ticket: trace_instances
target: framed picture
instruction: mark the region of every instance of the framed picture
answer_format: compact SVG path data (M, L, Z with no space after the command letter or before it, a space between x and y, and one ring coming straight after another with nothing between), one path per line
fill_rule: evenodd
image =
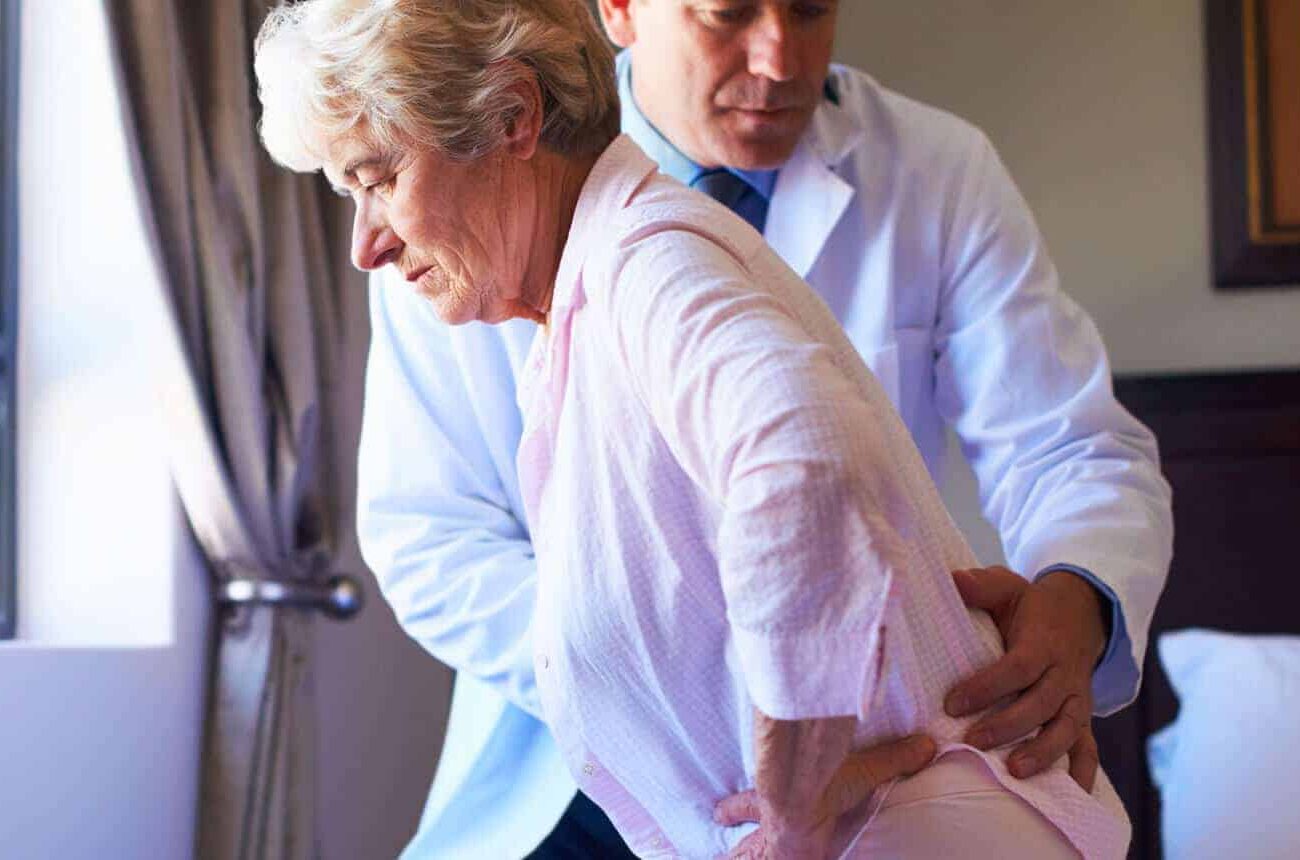
M1206 34L1212 221L1216 286L1223 288L1300 284L1300 0L1206 0Z

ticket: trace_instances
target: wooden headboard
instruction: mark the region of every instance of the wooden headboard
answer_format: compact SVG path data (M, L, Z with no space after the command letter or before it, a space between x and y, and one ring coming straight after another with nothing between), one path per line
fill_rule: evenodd
M1295 570L1294 542L1300 535L1300 370L1214 375L1122 378L1115 383L1118 399L1158 435L1164 472L1173 489L1175 528L1174 560L1167 586L1156 611L1144 671L1144 686L1137 702L1117 715L1095 723L1102 761L1132 817L1135 832L1130 857L1146 860L1161 858L1158 792L1151 783L1146 762L1146 740L1175 717L1178 704L1158 663L1155 642L1161 632L1190 627L1208 627L1235 632L1300 634L1300 579Z

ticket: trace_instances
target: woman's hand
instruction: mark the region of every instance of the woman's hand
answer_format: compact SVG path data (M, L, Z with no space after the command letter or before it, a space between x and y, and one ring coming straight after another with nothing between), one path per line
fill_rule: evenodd
M851 740L855 719L792 721L775 721L755 711L755 730L758 758L757 789L726 797L715 808L715 820L728 827L756 821L761 826L738 844L728 856L729 860L823 860L838 817L863 803L875 789L894 778L914 774L931 762L937 748L930 738L918 735L852 752L841 752Z

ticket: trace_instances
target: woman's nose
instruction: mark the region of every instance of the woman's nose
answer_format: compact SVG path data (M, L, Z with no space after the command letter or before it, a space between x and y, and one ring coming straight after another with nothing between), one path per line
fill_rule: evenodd
M355 267L363 271L373 271L395 260L402 250L402 242L375 206L363 197L356 205L354 216L351 252L352 261Z

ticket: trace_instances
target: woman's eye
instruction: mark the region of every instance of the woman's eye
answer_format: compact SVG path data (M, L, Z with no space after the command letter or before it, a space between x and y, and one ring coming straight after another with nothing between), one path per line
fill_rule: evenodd
M365 189L374 191L382 196L386 196L392 192L395 187L398 175L394 174L386 178L367 185Z

